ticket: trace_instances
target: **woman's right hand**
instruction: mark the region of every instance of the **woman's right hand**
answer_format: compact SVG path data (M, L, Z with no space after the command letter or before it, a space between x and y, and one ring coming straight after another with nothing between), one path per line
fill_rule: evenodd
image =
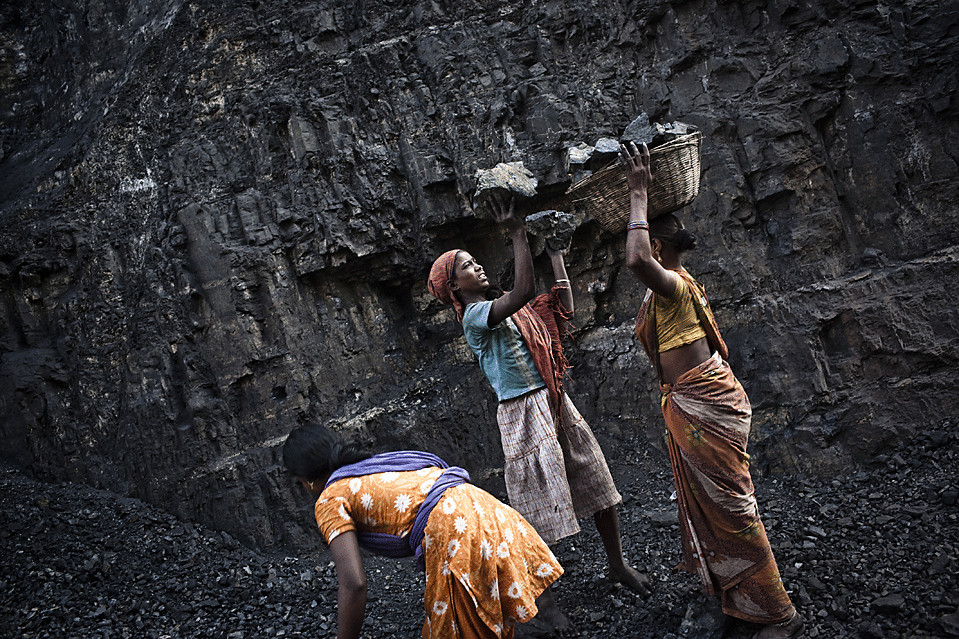
M511 231L521 228L524 224L524 220L515 214L515 198L509 196L508 203L506 196L499 194L491 194L487 201L493 218L496 222Z
M620 144L620 159L625 167L628 188L631 194L645 194L653 178L650 160L650 154L645 142L639 147L633 142L629 142L631 149L624 144Z

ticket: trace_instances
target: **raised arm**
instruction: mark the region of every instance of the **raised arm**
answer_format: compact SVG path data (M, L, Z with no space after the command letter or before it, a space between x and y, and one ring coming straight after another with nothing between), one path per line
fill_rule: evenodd
M566 250L553 250L547 246L546 251L550 258L552 266L555 283L565 282L569 287L560 289L558 295L567 311L571 313L574 311L574 299L572 293L571 285L566 271L564 258Z
M656 294L666 297L671 297L675 289L677 275L663 268L654 257L648 229L647 208L648 203L647 194L648 186L653 177L651 172L649 152L645 142L640 149L634 143L630 143L631 148L621 145L620 158L625 166L630 198L630 222L627 228L626 253L626 265L634 275Z
M367 597L367 583L356 533L351 530L334 538L330 544L331 553L335 564L338 583L337 639L355 639L359 637L365 614L365 608Z
M532 257L528 241L524 220L515 214L515 202L511 197L508 205L500 198L490 198L490 206L495 220L508 229L512 242L514 258L514 288L495 300L490 308L487 325L494 326L520 309L533 298L535 290Z

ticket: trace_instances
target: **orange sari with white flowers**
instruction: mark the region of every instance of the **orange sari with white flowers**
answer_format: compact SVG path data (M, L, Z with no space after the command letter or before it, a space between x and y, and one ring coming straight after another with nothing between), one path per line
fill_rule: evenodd
M537 614L535 599L564 572L551 551L519 513L476 486L466 483L447 489L429 516L423 541L426 574L424 639L447 639L467 637L512 637L514 623L527 622ZM321 494L314 508L318 526L328 543L347 530L385 533L404 537L410 533L417 509L443 470L434 466L416 471L378 473L343 479L330 484Z

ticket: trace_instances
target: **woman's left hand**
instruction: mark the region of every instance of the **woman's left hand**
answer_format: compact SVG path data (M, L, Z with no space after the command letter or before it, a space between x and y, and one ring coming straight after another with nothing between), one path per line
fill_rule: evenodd
M544 249L547 254L551 259L558 257L565 257L568 253L569 248L559 249L555 249L550 246L548 242L547 242Z

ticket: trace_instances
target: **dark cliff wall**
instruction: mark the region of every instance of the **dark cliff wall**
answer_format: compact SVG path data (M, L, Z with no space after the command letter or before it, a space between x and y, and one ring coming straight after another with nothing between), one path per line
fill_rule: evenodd
M566 186L565 147L619 134L636 114L697 124L704 132L702 194L682 215L702 240L688 267L705 282L755 410L753 447L761 467L815 472L867 457L920 428L956 417L959 322L950 285L957 279L957 161L959 6L956 2L595 2L201 3L146 1L17 3L3 7L0 56L0 400L5 457L41 477L77 480L139 497L259 544L298 545L308 523L278 466L278 445L293 426L307 419L324 420L371 442L432 449L494 486L501 458L492 397L451 315L424 288L427 268L440 251L465 245L499 276L511 272L503 236L468 208L474 171L502 161L523 161L547 192ZM652 374L631 329L643 290L623 268L623 240L590 222L577 230L569 260L578 302L570 392L614 460L627 448L658 446L662 424Z

